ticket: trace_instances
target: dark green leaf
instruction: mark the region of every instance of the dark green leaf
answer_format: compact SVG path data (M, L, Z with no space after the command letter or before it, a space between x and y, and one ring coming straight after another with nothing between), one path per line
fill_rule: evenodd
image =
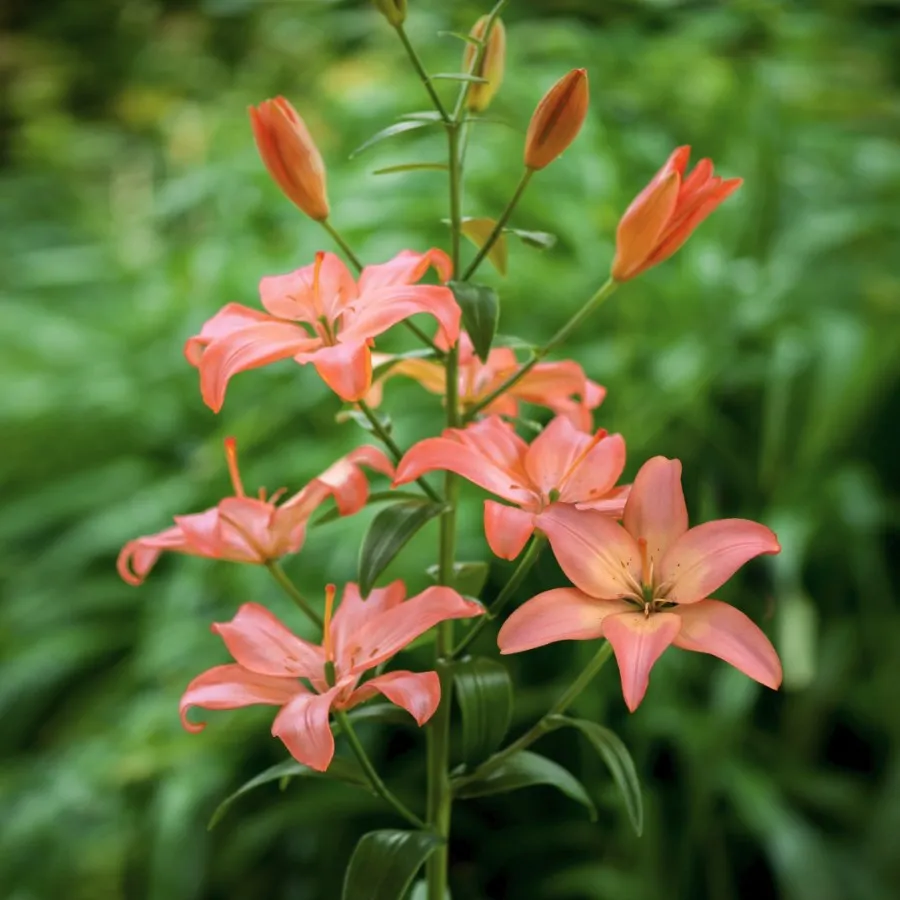
M511 679L504 665L498 661L482 657L460 660L453 667L454 687L462 715L462 741L461 750L464 763L471 766L484 760L499 747L507 731L512 713L513 696Z
M366 506L386 502L402 500L416 500L421 499L421 495L416 493L399 490L390 490L370 493L366 502ZM337 507L333 507L314 521L311 527L316 527L336 520L341 517Z
M428 831L406 831L387 829L370 832L362 837L355 848L346 872L341 900L402 900L418 870L428 857L442 841L438 836Z
M461 308L465 328L471 339L477 356L485 363L499 322L499 302L496 292L489 287L451 280L448 284Z
M355 761L338 758L334 758L326 772L322 773L305 766L293 759L286 760L267 769L247 782L221 802L214 812L207 826L210 830L219 822L236 799L253 789L278 780L282 791L292 777L325 777L362 787L368 788L368 783L365 776Z
M626 746L615 733L604 727L590 721L559 716L548 720L555 727L572 727L578 729L589 741L604 761L622 795L630 821L638 836L642 835L643 823L643 810L641 788L633 760Z
M596 821L596 809L582 784L567 770L553 761L536 753L522 750L516 753L498 767L480 779L466 782L456 790L456 795L461 798L470 798L506 792L537 785L548 785L554 787L567 796L585 806L588 810L592 821Z
M410 892L408 900L428 900L428 889L427 882L423 880L419 880L414 884L411 892ZM452 897L449 888L445 888L444 896L444 900L452 900Z
M394 174L412 171L430 170L445 171L449 168L448 163L430 162L423 162L419 163L410 163L394 165L372 171L374 175Z
M477 598L480 594L487 579L489 568L488 563L481 561L473 561L469 562L461 561L453 564L453 580L451 586L464 595ZM427 568L426 573L436 584L439 580L439 566L435 564Z
M386 139L405 132L423 128L435 124L434 120L409 120L399 122L385 128L378 132L353 151L350 155L351 159L372 146Z
M505 228L504 231L515 235L525 244L542 249L548 249L552 247L557 243L557 239L556 235L546 232L525 230L513 228Z
M489 80L479 76L471 75L467 73L439 73L430 76L432 80L449 80L454 81L487 84Z
M362 543L359 556L358 573L359 588L363 597L367 596L379 576L407 542L430 520L444 511L444 505L422 500L406 500L392 505L380 511L372 521Z

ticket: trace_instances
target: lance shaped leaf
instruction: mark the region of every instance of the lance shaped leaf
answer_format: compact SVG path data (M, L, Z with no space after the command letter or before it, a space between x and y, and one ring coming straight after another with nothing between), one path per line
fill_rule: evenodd
M374 135L354 150L350 155L351 159L372 146L394 136L405 132L419 129L436 124L436 120L419 120L417 119L398 122L381 130Z
M377 578L405 545L425 524L445 510L445 505L423 500L405 500L381 510L372 521L362 543L358 565L358 581L361 594L365 598L371 590Z
M522 750L512 755L499 766L481 778L463 783L456 791L456 796L463 798L486 796L538 785L550 785L565 795L586 807L592 821L596 821L597 815L596 809L584 786L570 772L554 761L533 752Z
M490 287L459 281L450 281L447 286L451 289L462 311L464 326L470 337L476 354L482 362L486 362L497 327L499 318L499 300L495 291Z
M541 249L548 249L552 247L557 243L557 239L556 235L547 232L526 230L508 227L504 229L504 232L513 234L519 238L525 244Z
M456 696L462 715L462 733L461 750L463 761L471 766L484 760L499 747L505 736L511 719L513 700L512 682L505 666L498 661L483 657L463 659L453 665L453 680Z
M408 831L385 829L366 833L358 842L347 868L342 894L342 900L403 900L418 870L430 855L443 842L436 834L425 831Z
M643 823L643 810L641 790L634 762L627 748L620 738L611 730L590 721L559 716L554 716L547 720L553 728L573 727L583 734L602 758L609 770L622 796L631 824L638 836L642 835Z
M486 243L496 224L496 220L489 218L475 218L467 217L462 220L460 227L462 234L468 238L479 250ZM488 258L499 274L505 276L507 271L508 247L505 234L501 232L488 253Z
M453 563L452 587L460 593L466 596L478 598L483 588L489 573L489 564L483 561L461 561ZM435 564L427 568L426 573L435 583L439 583L440 573L440 567Z

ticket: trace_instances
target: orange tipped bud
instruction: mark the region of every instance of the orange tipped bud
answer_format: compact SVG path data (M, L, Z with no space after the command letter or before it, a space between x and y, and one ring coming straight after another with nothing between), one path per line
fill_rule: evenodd
M402 25L406 18L407 12L407 0L374 0L375 5L391 25L395 27Z
M688 145L676 149L650 182L628 207L619 224L616 237L616 252L611 273L614 280L625 281L662 262L676 252L686 241L696 227L742 184L742 179L723 179L713 176L713 165L709 159L701 159L691 173L684 177L691 151Z
M575 69L556 82L544 96L533 114L526 137L524 159L527 168L535 170L544 168L566 150L580 131L587 112L589 94L587 73L585 69Z
M316 221L324 221L329 215L324 166L321 156L303 121L288 101L281 96L249 109L255 139L260 155L269 173L287 197L306 214Z
M487 83L472 83L467 96L467 109L476 112L482 112L487 108L500 87L504 75L506 52L506 38L504 25L498 17L492 26L478 66L472 75L487 79ZM478 19L470 32L470 36L482 42L490 17L486 15ZM475 45L466 43L463 60L463 71L469 73L478 49Z

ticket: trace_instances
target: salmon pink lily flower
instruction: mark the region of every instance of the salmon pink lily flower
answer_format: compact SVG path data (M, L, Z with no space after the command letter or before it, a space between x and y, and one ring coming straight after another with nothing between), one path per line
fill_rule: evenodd
M262 703L282 707L272 726L272 734L281 739L296 760L318 771L326 771L335 751L329 720L331 710L348 710L378 693L410 712L420 726L428 721L440 703L440 682L437 672L391 671L359 684L363 674L385 662L426 631L445 620L481 615L484 608L447 587L431 587L407 601L404 582L396 581L384 588L373 590L364 602L355 583L346 585L339 609L332 615L335 591L333 584L327 587L323 644L315 645L296 636L276 617L261 605L245 603L230 622L213 624L212 628L222 639L236 663L217 666L194 678L185 690L180 703L181 722L188 731L199 732L205 725L188 721L187 712L193 706L217 711Z
M700 160L690 174L685 175L690 153L690 146L682 146L675 150L664 165L623 214L616 234L616 253L612 267L612 279L622 282L631 279L672 256L687 240L699 224L742 185L741 178L723 179L713 175L713 163L706 158Z
M564 415L581 431L591 431L593 423L592 411L601 404L607 392L604 387L587 378L582 367L573 360L538 363L506 392L487 405L483 411L486 415L494 414L516 418L519 414L521 402L548 408L558 415ZM470 337L464 332L459 335L459 368L458 391L460 412L464 413L488 397L521 367L511 348L491 349L485 364L476 356ZM394 376L404 376L416 380L429 392L443 396L446 392L445 366L427 359L403 358L393 362L382 377L377 379L366 399L371 407L381 403L383 382ZM375 365L392 361L391 356L375 354Z
M257 497L246 497L238 468L235 440L228 438L224 444L235 495L224 499L215 507L200 513L175 517L175 525L159 533L130 541L121 549L117 564L118 572L125 581L134 585L141 584L163 551L238 562L261 564L299 550L304 542L307 523L311 515L331 495L341 515L351 515L364 507L368 497L368 481L360 466L365 466L388 476L393 476L394 467L381 450L371 446L359 447L340 459L284 503L276 505L282 490L267 498L262 488Z
M622 516L628 487L614 487L625 465L625 442L620 434L609 435L603 428L592 435L581 432L564 416L557 416L529 446L511 426L494 416L460 429L446 429L441 437L426 439L413 446L398 463L395 484L403 484L434 470L450 470L515 505L509 506L490 500L485 501L485 532L492 552L503 559L513 559L521 552L540 520L539 514L550 505L563 505L580 510L596 510L598 515Z
M559 564L575 587L546 591L525 602L506 620L497 638L502 654L516 653L561 640L583 640L604 637L610 642L619 666L625 702L633 712L646 694L651 668L669 645L717 656L764 685L776 689L783 678L780 661L768 638L743 612L708 596L725 582L747 561L761 554L775 554L781 550L775 534L762 524L742 519L722 519L689 528L678 461L655 456L640 469L625 507L623 525L595 512L580 512L563 504L553 504L538 517L538 525L547 536Z
M187 360L199 369L203 401L216 413L221 409L229 379L235 374L290 357L300 364L312 363L326 384L345 401L356 401L364 398L372 382L371 349L374 338L397 323L417 313L430 313L437 321L448 347L457 341L461 312L449 288L416 284L433 265L442 279L449 278L453 267L444 252L434 249L422 254L406 250L387 263L365 267L357 284L343 262L332 253L318 252L315 263L287 275L264 277L260 284L261 301L266 313L237 304L228 304L202 327L200 334L189 339L184 347Z

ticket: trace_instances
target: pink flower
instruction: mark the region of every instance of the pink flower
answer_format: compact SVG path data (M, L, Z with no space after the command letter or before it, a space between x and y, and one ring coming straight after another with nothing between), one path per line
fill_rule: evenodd
M551 504L601 511L597 514L621 516L628 488L615 486L625 464L625 443L620 434L609 435L602 429L591 435L578 431L565 416L556 416L530 446L517 435L511 426L494 416L460 429L446 429L442 437L423 440L409 450L398 464L395 484L404 484L436 469L454 472L515 505L510 507L490 500L485 502L485 531L491 550L503 559L513 559L519 554L540 521L538 514Z
M709 596L749 560L761 554L776 554L781 550L774 532L761 524L741 519L716 520L690 528L680 479L681 463L656 456L640 469L625 507L623 525L595 512L579 512L563 504L553 504L538 519L538 526L546 533L560 566L576 587L545 591L525 603L508 618L497 638L502 653L514 653L562 640L581 640L605 637L613 648L620 669L624 699L633 712L646 694L651 667L669 645L717 656L768 687L777 689L783 676L778 656L765 634L742 612Z
M331 709L348 710L378 693L407 710L421 726L432 716L441 699L438 673L399 671L379 675L360 685L361 675L386 661L431 627L445 620L481 615L484 609L447 587L432 587L404 602L406 590L402 581L396 581L385 588L373 590L364 602L355 584L346 585L340 607L331 619L335 587L327 587L323 645L314 645L292 634L279 619L259 604L244 604L231 622L214 624L211 629L220 636L237 664L219 665L199 675L188 686L180 702L181 721L187 730L198 733L205 725L189 723L186 713L193 706L214 710L237 708L255 704L269 704L282 707L273 724L272 734L281 739L296 760L319 771L326 770L334 754L334 741L328 721ZM305 679L313 686L311 690L299 679Z
M368 480L359 467L363 465L389 476L394 474L393 465L379 449L368 445L357 448L339 460L280 506L275 506L281 490L267 500L263 488L256 499L245 495L238 468L235 441L229 437L224 444L235 495L225 498L215 507L200 513L175 517L175 525L159 533L132 540L123 547L117 561L118 572L125 581L134 585L140 585L164 550L208 558L260 564L299 550L304 542L307 521L319 505L332 495L341 515L352 515L364 506L368 497Z
M592 411L601 404L606 394L606 388L587 378L580 364L570 360L539 363L505 393L485 407L483 413L518 417L520 401L548 408L558 415L564 415L581 431L591 431L593 426ZM491 394L520 366L511 348L492 349L485 364L476 356L469 336L464 332L459 335L459 369L458 392L460 412L464 412ZM366 400L373 407L381 402L383 381L399 375L415 379L429 392L440 395L446 394L444 365L426 359L404 358L393 363L383 377L377 379ZM378 363L392 360L388 355L377 358Z
M199 335L190 338L184 347L187 361L199 368L203 400L216 413L221 409L229 379L238 373L291 357L300 364L312 363L326 384L346 401L363 399L372 384L371 346L376 335L416 313L430 313L438 322L445 340L451 345L457 340L461 313L449 288L416 284L433 265L443 279L449 278L453 267L445 253L434 248L423 254L405 250L388 263L366 267L357 283L337 255L319 252L314 264L286 275L263 278L260 284L261 301L267 313L230 303L204 325Z

